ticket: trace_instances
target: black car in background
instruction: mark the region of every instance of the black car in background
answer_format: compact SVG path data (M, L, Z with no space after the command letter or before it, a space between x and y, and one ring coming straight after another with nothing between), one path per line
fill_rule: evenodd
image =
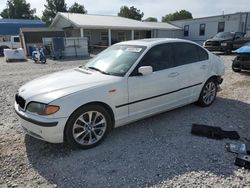
M235 52L237 55L233 61L232 66L233 71L236 72L241 72L243 70L249 70L250 72L250 43L248 43L246 44L242 47L236 50Z
M210 51L218 51L226 53L227 54L229 54L233 51L231 50L235 50L241 47L248 42L250 42L250 37L246 37L245 34L246 33L238 32L219 32L212 38L204 42L203 46Z

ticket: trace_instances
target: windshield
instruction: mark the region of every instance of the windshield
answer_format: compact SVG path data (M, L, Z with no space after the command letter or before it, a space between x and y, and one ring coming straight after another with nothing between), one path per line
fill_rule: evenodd
M228 32L220 32L218 33L213 37L216 38L229 39L234 37L234 33Z
M110 47L98 55L88 62L85 66L85 68L90 69L101 72L101 73L110 75L119 76L124 76L130 68L136 61L141 55L146 48L145 46L124 45L115 45Z

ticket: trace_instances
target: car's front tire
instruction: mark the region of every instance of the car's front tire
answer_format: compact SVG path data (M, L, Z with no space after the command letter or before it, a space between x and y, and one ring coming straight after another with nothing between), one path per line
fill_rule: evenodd
M92 148L96 146L101 143L110 131L112 127L112 121L110 115L107 111L106 109L101 106L97 105L87 105L80 108L73 113L70 117L66 125L65 130L65 137L67 142L73 147L83 149L87 149Z
M199 99L197 102L198 105L203 107L207 107L211 105L215 100L217 95L217 89L218 91L217 83L216 79L212 78L210 78L204 85L202 89L200 94Z
M235 72L241 72L241 68L236 68L233 66L232 65L232 70Z

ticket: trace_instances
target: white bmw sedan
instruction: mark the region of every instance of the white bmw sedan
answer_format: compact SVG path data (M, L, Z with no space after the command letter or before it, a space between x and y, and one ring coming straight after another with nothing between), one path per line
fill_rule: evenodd
M222 83L222 76L224 73L224 64L219 58L200 46L192 42L178 39L142 39L144 40L129 41L116 44L110 47L98 55L83 66L70 70L59 72L36 79L26 84L19 89L15 99L15 110L22 120L22 126L27 134L42 140L53 143L61 143L66 141L71 145L80 148L85 149L93 147L104 141L103 140L112 129L149 116L189 104L195 102L201 106L205 107L211 105L215 100L218 86Z

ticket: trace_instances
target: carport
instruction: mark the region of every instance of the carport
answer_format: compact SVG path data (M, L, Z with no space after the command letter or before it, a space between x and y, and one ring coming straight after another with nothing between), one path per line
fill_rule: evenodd
M115 16L91 15L71 13L58 13L49 28L58 29L64 29L66 37L87 37L89 40L89 44L93 46L96 45L105 46L109 46L117 42L129 40L148 38L167 37L172 38L176 38L182 36L182 29L167 23L160 23L144 22L126 18ZM162 33L159 36L158 33Z

